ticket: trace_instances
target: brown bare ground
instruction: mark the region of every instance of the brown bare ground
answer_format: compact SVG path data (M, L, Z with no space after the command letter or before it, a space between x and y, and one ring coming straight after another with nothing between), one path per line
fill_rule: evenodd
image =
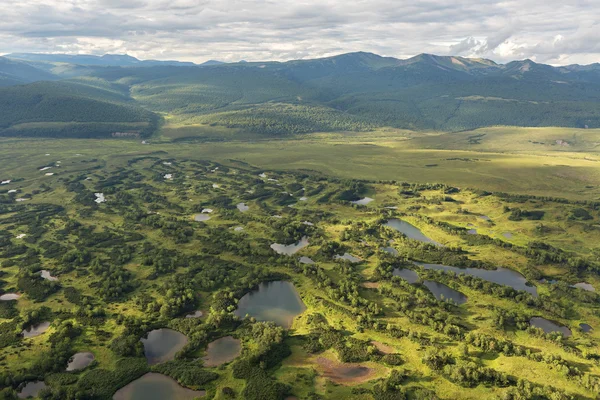
M371 380L376 375L376 371L373 369L359 364L338 362L324 357L320 357L315 360L320 367L321 375L337 384L350 385L360 384Z
M371 345L372 344L381 352L385 354L396 354L397 350L393 347L377 341L371 341Z
M378 282L364 282L363 285L366 288L378 288L380 285L380 283Z

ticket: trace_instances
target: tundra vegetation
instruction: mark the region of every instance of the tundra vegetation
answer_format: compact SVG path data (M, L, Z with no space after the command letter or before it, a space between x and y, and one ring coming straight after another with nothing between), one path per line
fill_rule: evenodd
M307 169L257 168L235 157L217 162L191 153L210 151L201 146L143 145L131 139L95 142L6 140L2 144L2 181L11 181L0 186L0 295L9 300L0 300L0 399L14 399L30 382L45 382L37 395L44 399L111 399L118 390L150 372L171 377L177 384L209 399L400 399L496 398L501 399L594 399L600 394L600 297L595 291L573 286L584 282L600 289L600 202L573 196L520 194L513 191L485 190L485 179L473 187L385 180L352 179ZM519 290L469 274L425 268L415 262L487 270L502 267L522 274L530 290ZM259 299L258 289L285 288L286 301L271 301L272 311L291 323L277 325L263 312L245 316L236 314L240 298ZM160 362L148 363L145 346L148 334L161 328L185 335L171 355L167 347ZM222 364L205 363L208 345L223 337L239 345L239 354L228 355ZM416 240L385 224L395 218L409 223L431 241ZM461 293L467 300L460 305L429 290L431 281ZM67 370L77 353L92 353L81 368ZM303 243L294 254L275 252L271 244L292 245ZM22 332L47 322L49 327L35 336L25 337ZM531 324L538 316L557 328L544 330ZM399 276L404 269L413 271L418 279L410 282ZM374 200L365 205L352 203L366 197ZM194 219L197 214L211 215L205 222ZM267 285L277 280L292 285Z

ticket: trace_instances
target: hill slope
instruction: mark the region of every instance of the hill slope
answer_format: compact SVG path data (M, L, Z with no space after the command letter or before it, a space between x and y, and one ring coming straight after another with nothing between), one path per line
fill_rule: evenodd
M128 99L114 90L102 89L77 83L61 82L38 82L29 85L0 88L0 136L34 136L67 137L104 137L112 135L135 136L147 136L156 129L157 118L154 114L132 104L128 104Z
M0 57L0 87L28 83L41 80L53 80L57 78L54 75L43 70L37 68L27 63L10 59L5 57Z

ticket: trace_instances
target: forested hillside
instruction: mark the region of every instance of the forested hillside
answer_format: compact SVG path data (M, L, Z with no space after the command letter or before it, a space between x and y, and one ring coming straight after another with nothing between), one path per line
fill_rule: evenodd
M22 62L9 59L4 57L0 57L0 87L28 83L40 80L51 80L56 79L52 74L37 68L27 63Z
M56 86L32 85L17 91L24 104L36 103L42 97L63 96L49 113L57 115L46 119L35 110L20 110L18 119L10 115L2 117L3 135L23 135L20 129L6 129L17 123L54 121L69 122L146 122L152 112L179 126L194 125L233 128L252 133L277 136L322 131L364 131L379 127L389 127L421 130L458 131L497 125L529 126L600 127L600 65L554 67L527 60L501 65L488 60L422 55L406 60L382 57L368 53L352 53L323 59L284 62L190 65L184 64L144 62L130 57L112 55L101 57L81 56L11 55L28 59L20 62L39 74L37 80L63 79ZM16 78L6 72L0 67L0 85L13 85L30 81L36 78ZM41 126L35 135L62 135L53 130L46 132ZM94 105L75 106L83 98ZM11 96L10 91L0 96Z
M113 88L100 88L88 85L60 82L38 82L27 86L15 86L0 89L0 136L39 136L62 137L98 137L114 135L137 136L147 136L155 130L158 118L154 114L130 103L126 97Z

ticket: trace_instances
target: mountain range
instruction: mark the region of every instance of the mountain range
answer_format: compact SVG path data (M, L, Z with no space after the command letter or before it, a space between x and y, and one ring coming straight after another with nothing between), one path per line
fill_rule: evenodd
M0 58L0 135L97 137L120 133L147 136L159 128L161 119L178 126L216 126L265 135L286 135L320 131L366 131L379 127L391 127L418 130L456 131L495 125L536 126L600 127L600 64L555 67L526 60L498 64L490 60L423 54L404 60L360 52L325 58L282 62L254 62L224 63L212 61L199 65L174 61L142 61L128 55L108 55L102 56L16 53Z

